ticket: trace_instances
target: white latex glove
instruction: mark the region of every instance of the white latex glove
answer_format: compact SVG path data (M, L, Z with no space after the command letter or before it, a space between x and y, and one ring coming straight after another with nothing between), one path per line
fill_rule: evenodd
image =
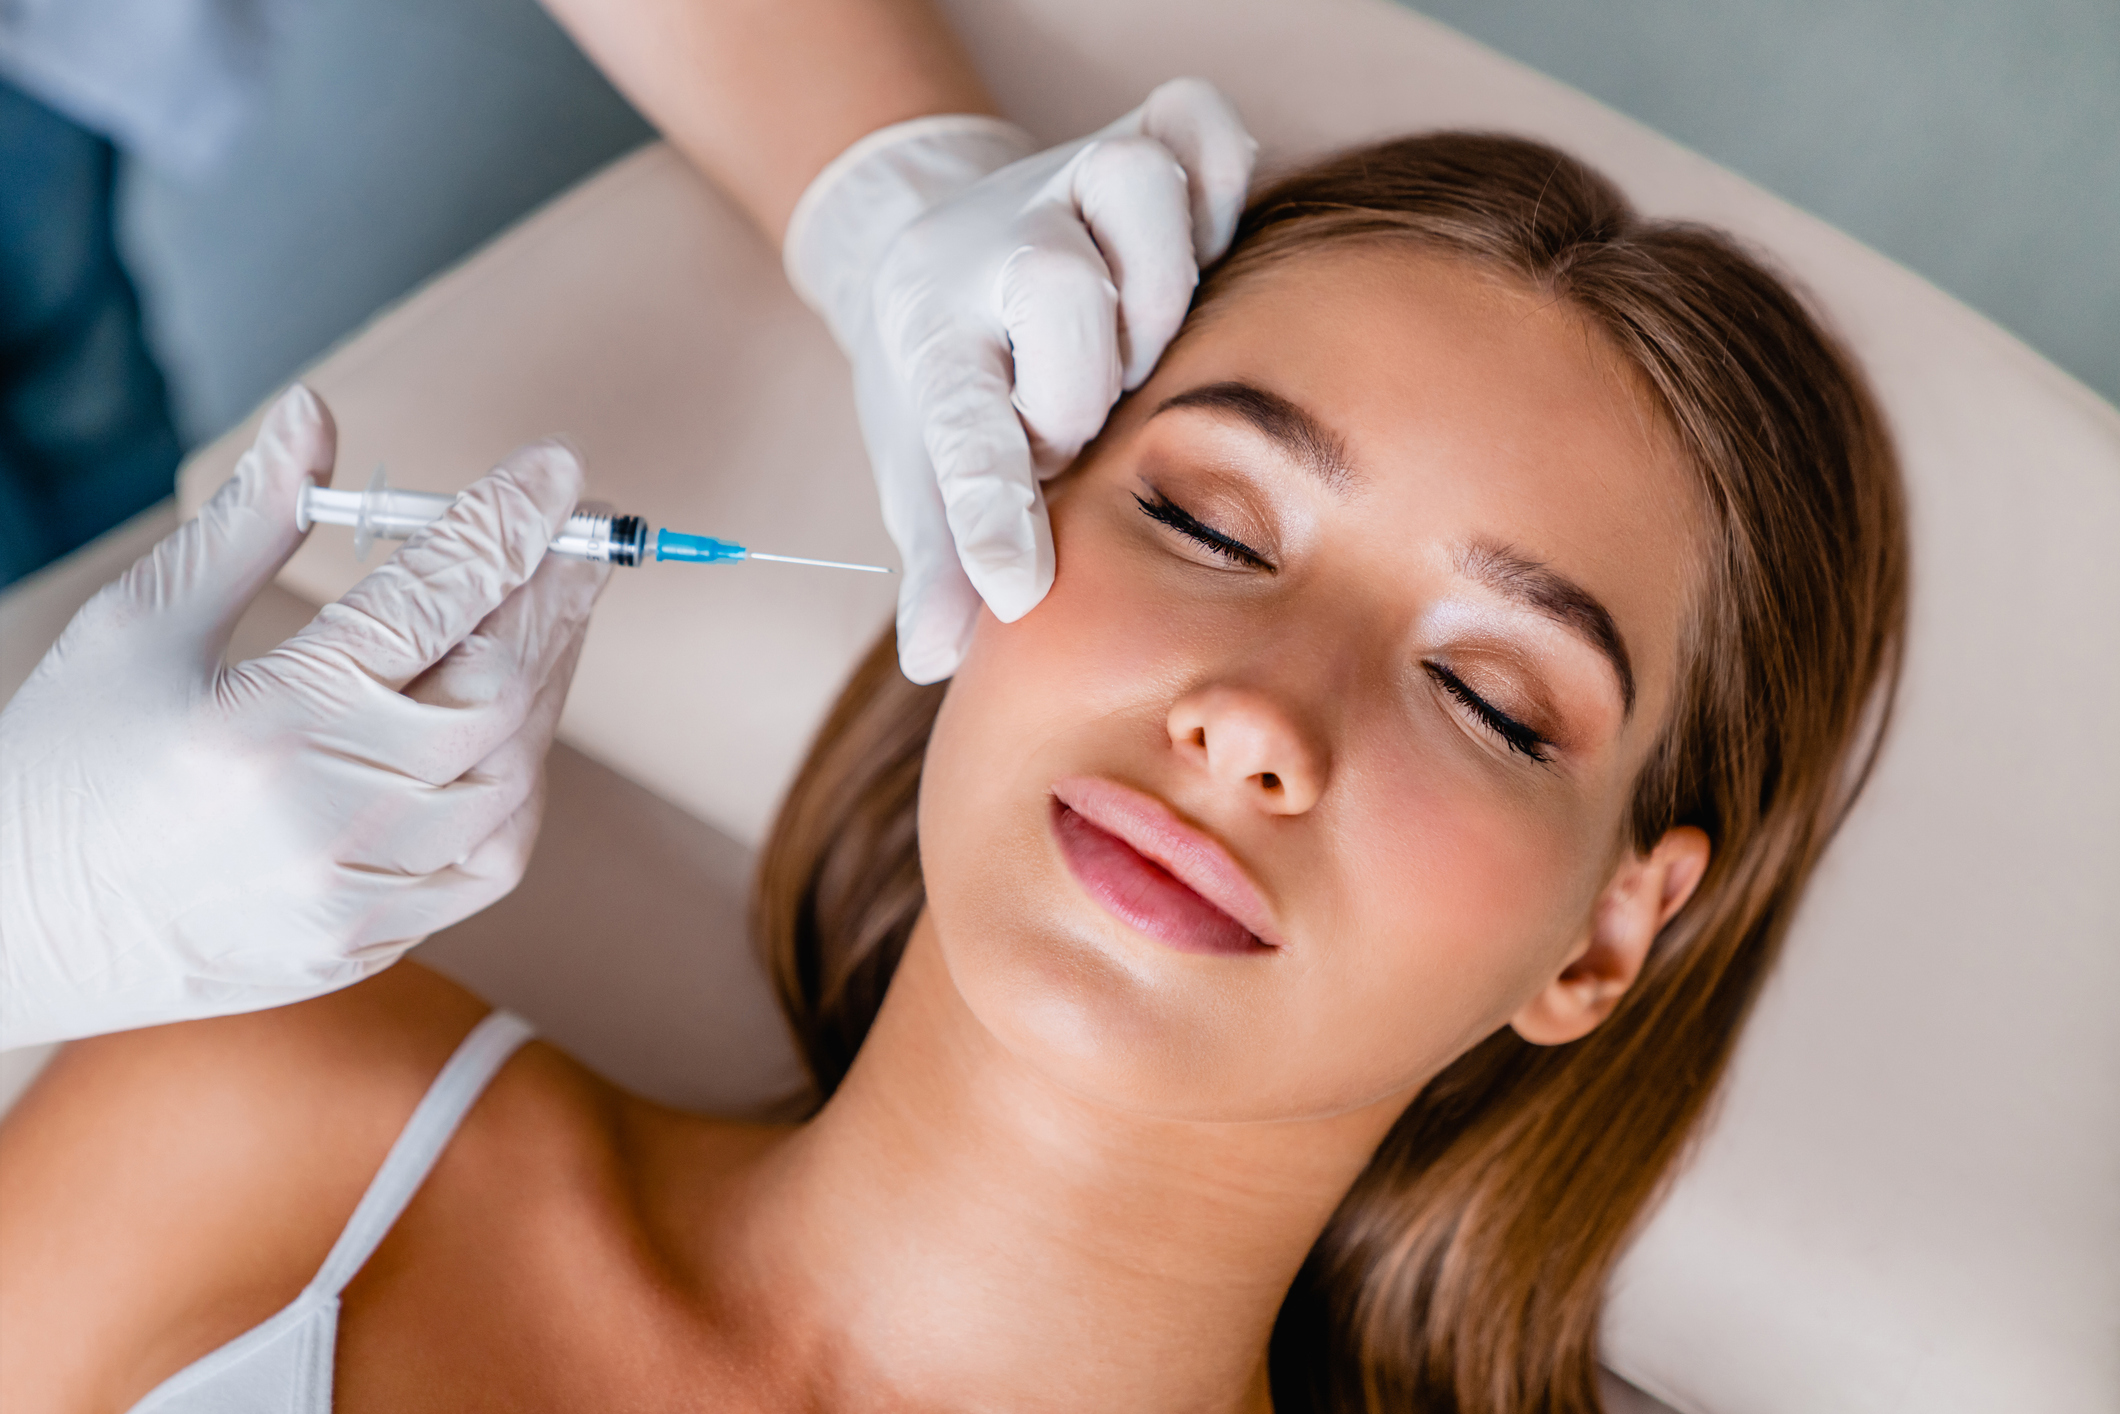
M452 510L271 654L230 667L221 658L240 613L300 544L293 501L304 480L330 478L336 435L327 409L299 385L276 402L232 479L199 513L84 607L0 717L0 1044L19 1045L285 1004L348 985L388 965L419 939L496 901L519 881L539 824L543 765L589 613L608 568L544 553L579 496L581 468L565 447L545 442L520 449L470 489Z
M935 682L956 671L982 600L1004 622L1026 614L1050 588L1054 563L1040 480L1061 471L1098 431L1121 393L1146 379L1187 312L1200 267L1227 249L1246 193L1256 147L1230 105L1204 80L1178 79L1158 87L1142 106L1091 137L1040 152L1026 132L998 119L960 115L918 119L873 133L828 166L804 194L789 225L783 256L793 286L825 319L853 364L858 408L888 528L905 562L897 619L901 667L914 682Z

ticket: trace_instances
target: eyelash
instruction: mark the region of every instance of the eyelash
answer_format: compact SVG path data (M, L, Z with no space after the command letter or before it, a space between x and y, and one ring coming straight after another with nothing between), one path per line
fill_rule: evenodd
M1212 552L1234 564L1272 574L1277 572L1275 566L1257 551L1201 522L1187 510L1171 501L1161 491L1155 491L1153 500L1136 493L1134 498L1143 513L1153 520L1192 540Z
M1257 551L1205 524L1158 490L1152 499L1136 493L1134 498L1144 515L1195 542L1232 563L1270 573L1276 572L1275 566ZM1475 716L1484 727L1503 740L1511 750L1541 764L1551 759L1541 748L1550 744L1533 729L1502 712L1471 689L1462 679L1441 664L1426 661L1423 666L1445 690Z
M1522 754L1534 761L1543 763L1551 759L1540 747L1551 745L1531 728L1502 712L1471 689L1455 673L1435 662L1424 662L1423 666L1447 692L1474 714L1484 726L1505 741L1511 750Z

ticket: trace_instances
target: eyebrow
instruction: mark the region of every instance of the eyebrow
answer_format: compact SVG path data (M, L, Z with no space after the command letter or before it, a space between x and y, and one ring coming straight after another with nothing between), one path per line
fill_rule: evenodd
M1179 393L1160 404L1152 416L1176 409L1199 409L1240 419L1275 442L1332 490L1344 490L1356 476L1345 455L1342 439L1297 403L1243 381L1222 381Z
M1509 546L1483 540L1464 549L1456 559L1459 573L1542 614L1586 639L1607 658L1619 681L1625 714L1630 716L1636 699L1636 685L1627 648L1609 612L1595 596L1571 579L1541 562L1526 557Z
M1585 639L1607 658L1619 682L1625 715L1630 716L1636 700L1636 684L1627 647L1608 610L1594 595L1570 578L1502 543L1481 540L1464 549L1456 560L1460 574L1538 612ZM1343 491L1357 475L1347 459L1341 438L1299 405L1279 395L1240 380L1226 380L1182 392L1162 402L1152 416L1176 409L1199 409L1240 419L1271 439L1330 488Z

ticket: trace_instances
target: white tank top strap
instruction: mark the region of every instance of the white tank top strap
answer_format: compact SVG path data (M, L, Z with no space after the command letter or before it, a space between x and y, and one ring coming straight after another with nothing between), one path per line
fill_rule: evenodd
M347 1224L304 1294L306 1298L336 1297L366 1263L427 1177L464 1117L496 1073L534 1033L532 1026L512 1013L496 1010L485 1017L463 1040L429 1088L391 1148Z
M274 1316L172 1376L133 1406L132 1414L331 1414L339 1294L367 1261L421 1185L461 1121L498 1070L532 1034L531 1026L512 1014L497 1011L488 1015L466 1036L427 1091L382 1164L320 1270L300 1295Z

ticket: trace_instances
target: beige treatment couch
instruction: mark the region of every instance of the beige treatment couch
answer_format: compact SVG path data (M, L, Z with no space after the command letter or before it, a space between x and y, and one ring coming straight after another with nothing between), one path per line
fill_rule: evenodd
M1756 242L1812 289L1870 367L1907 460L1918 554L1912 644L1901 717L1871 789L1829 857L1742 1051L1712 1133L1617 1274L1607 1325L1607 1364L1689 1414L2112 1413L2120 1398L2120 414L1983 320L1854 241L1567 89L1381 0L958 0L955 15L1011 114L1050 139L1099 125L1165 76L1198 72L1224 87L1263 140L1268 164L1362 138L1443 125L1510 129L1557 141L1613 173L1648 210L1719 222ZM455 488L521 440L559 430L586 450L593 494L668 523L802 554L887 560L839 355L782 283L775 255L717 194L658 146L620 162L380 318L307 374L339 414L344 485L386 462L396 485ZM769 1105L799 1081L740 930L747 855L841 673L890 613L886 582L758 566L620 571L599 611L561 731L545 834L523 890L422 951L623 1082L670 1101L729 1112ZM0 599L1 689L10 690L68 611L171 522L150 516ZM316 534L245 626L241 649L269 644L360 574L344 532ZM246 424L189 461L181 499L193 507L224 478L252 430ZM1614 1408L1655 1406L1615 1385Z

